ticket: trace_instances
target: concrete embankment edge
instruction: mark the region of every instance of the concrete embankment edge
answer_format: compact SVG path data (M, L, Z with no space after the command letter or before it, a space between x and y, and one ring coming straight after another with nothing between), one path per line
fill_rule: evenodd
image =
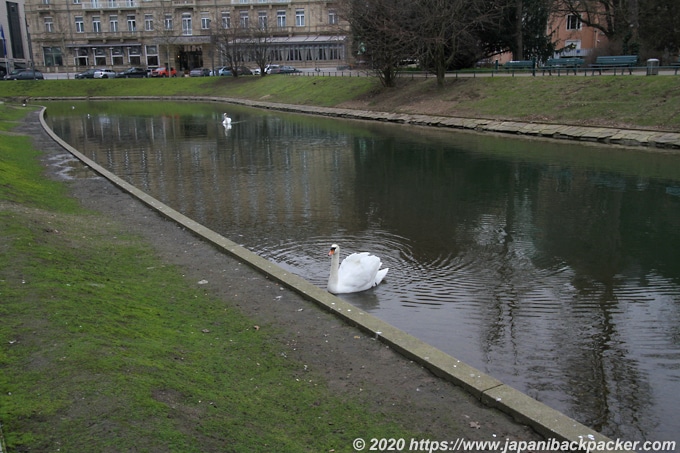
M530 426L547 439L553 439L563 442L596 442L606 446L610 439L543 404L418 339L332 295L323 289L317 287L185 216L118 177L88 158L56 135L45 122L43 109L40 114L41 125L53 140L95 172L164 216L187 229L199 237L298 294L340 317L347 323L369 334L403 355L428 369L434 374L463 388L488 406L496 408L512 416L519 422ZM617 451L609 449L599 451Z

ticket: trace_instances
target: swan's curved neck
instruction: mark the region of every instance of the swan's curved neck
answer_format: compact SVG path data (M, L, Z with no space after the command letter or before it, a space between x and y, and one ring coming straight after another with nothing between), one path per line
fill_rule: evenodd
M337 285L338 281L339 258L339 254L337 250L331 257L331 265L330 274L328 282L328 286L333 286Z

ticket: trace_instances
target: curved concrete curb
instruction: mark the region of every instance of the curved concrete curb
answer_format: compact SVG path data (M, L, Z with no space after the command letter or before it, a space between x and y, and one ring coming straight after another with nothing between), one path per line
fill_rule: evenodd
M283 104L232 98L197 96L161 96L157 97L141 96L121 96L114 99L127 100L162 100L212 102L228 103L246 106L288 112L330 116L352 119L388 122L423 126L448 128L474 132L484 132L516 135L549 139L581 141L608 145L635 146L654 148L661 148L674 152L680 149L680 133L599 127L575 126L541 123L435 116L416 114L407 114L325 107ZM111 97L32 97L32 101L67 100L81 100L96 101L111 100Z
M406 357L418 363L438 376L464 388L481 401L510 415L520 422L529 425L546 438L572 443L569 450L585 449L583 442L593 442L603 446L615 444L610 439L543 404L416 338L334 296L329 293L231 241L164 204L113 174L81 153L58 137L47 125L44 118L45 108L40 113L40 124L53 140L94 171L169 219L181 225L198 236L304 297L338 316L346 322L370 334ZM626 451L609 448L593 448L591 443L590 451Z

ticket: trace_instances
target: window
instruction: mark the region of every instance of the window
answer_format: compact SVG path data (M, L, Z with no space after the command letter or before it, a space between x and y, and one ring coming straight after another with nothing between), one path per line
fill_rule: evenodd
M565 40L565 50L571 51L577 53L581 48L581 40Z
M231 23L230 12L222 12L221 17L222 15L222 28L224 29L228 29L231 27Z
M261 29L266 29L267 27L267 12L265 11L259 11L258 14L258 27Z
M154 30L153 21L153 15L151 14L145 14L144 19L144 23L145 31L152 31Z
M83 17L81 16L75 16L75 29L76 33L84 33L84 26Z
M210 19L209 13L205 12L201 12L201 28L202 30L206 30L210 29L211 20Z
M76 62L76 66L89 66L88 48L76 48L76 58L75 56Z
M126 0L126 6L129 8L135 7L135 1L133 0Z
M137 66L141 65L141 46L133 46L129 48L129 64Z
M93 51L95 59L95 65L98 66L102 66L106 65L106 53L104 48L98 47L93 49Z
M581 24L580 17L576 15L568 15L567 18L567 30L580 30L581 28Z
M73 0L73 4L81 4L81 0Z
M329 10L328 17L328 21L329 25L337 25L338 23L338 16L335 10Z
M304 9L296 9L296 25L297 27L301 27L305 26L305 14Z
M63 66L63 59L62 55L61 48L57 47L44 47L43 49L45 66L49 67L56 66Z
M50 33L54 32L54 27L53 18L51 17L44 17L44 20L45 32Z
M119 31L118 28L118 16L116 15L110 15L109 20L109 31L115 33Z
M182 34L186 36L188 36L192 35L192 20L191 13L183 13L182 16Z
M48 5L50 4L50 0L42 0L42 4L44 5Z
M92 29L94 33L100 33L102 32L101 25L101 21L100 16L93 16L92 19Z
M173 18L171 14L166 14L164 18L164 29L167 30L172 30L173 28Z
M284 10L278 10L277 13L277 27L282 28L286 27L286 11Z
M248 11L241 11L240 14L240 27L243 28L248 28L249 24L249 15Z
M123 53L123 49L120 47L114 47L111 51L111 56L112 64L115 65L122 65L124 64Z
M127 15L127 31L132 32L136 31L136 19L135 15Z
M146 46L147 66L150 67L157 67L159 64L158 51L158 47L154 45L148 45L150 46Z

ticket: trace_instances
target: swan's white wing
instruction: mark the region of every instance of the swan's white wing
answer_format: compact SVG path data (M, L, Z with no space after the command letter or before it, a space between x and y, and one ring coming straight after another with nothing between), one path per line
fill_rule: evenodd
M338 271L338 284L340 292L348 293L362 291L368 289L377 284L376 277L382 263L379 258L366 252L356 253L350 255L342 261Z
M389 269L390 268L383 268L385 269L380 269L377 273L375 278L374 285L376 285L380 284L385 277Z

